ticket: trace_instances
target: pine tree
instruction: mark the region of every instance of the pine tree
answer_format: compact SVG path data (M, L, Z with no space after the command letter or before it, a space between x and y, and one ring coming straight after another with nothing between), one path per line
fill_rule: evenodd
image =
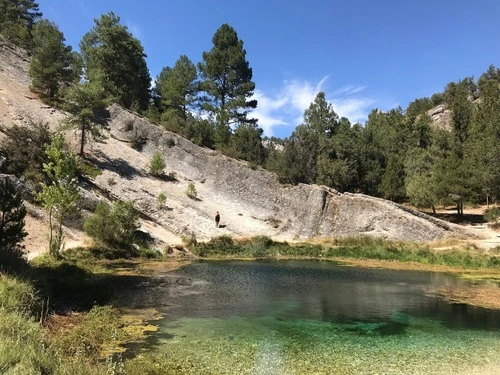
M182 55L177 61L173 68L167 67L163 68L156 80L156 91L160 98L162 107L164 111L173 112L177 118L182 119L186 121L188 117L188 111L193 108L198 88L197 79L197 72L196 67L187 56Z
M156 151L153 156L150 163L150 173L155 176L159 176L163 174L166 166L165 160L159 151Z
M32 89L45 94L49 99L58 96L60 87L68 85L77 80L80 72L78 67L76 54L72 53L72 47L64 45L65 39L63 34L54 23L44 19L37 23L33 30L33 56L31 60L29 72L32 79Z
M215 117L216 123L215 135L217 143L222 146L228 146L231 135L231 126L241 124L253 124L257 121L247 117L250 110L257 107L257 100L250 100L256 85L252 80L252 71L246 58L246 52L243 48L243 41L239 39L235 29L224 23L216 32L213 37L213 48L208 52L203 52L203 61L198 66L201 77L200 89L205 93L202 97L202 109Z
M135 106L142 110L148 109L150 94L150 75L148 70L142 45L139 40L133 37L126 27L120 24L120 18L111 12L94 20L95 24L91 31L85 34L80 43L80 48L87 79L92 83L99 83L104 89L106 96L124 107L129 109Z
M66 93L66 97L68 104L68 110L71 115L67 119L63 125L67 127L79 129L80 135L80 148L79 152L80 156L84 157L84 146L88 142L89 138L94 139L98 139L102 137L102 129L107 123L109 116L109 112L105 109L110 100L105 98L105 93L104 88L100 85L99 81L85 81L87 82L76 83L71 86Z
M40 12L38 3L32 0L0 0L0 34L13 43L27 49L31 49L31 32L36 22L43 14Z

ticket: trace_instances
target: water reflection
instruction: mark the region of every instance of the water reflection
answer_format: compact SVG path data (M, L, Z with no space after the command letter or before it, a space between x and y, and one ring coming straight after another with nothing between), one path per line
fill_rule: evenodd
M347 324L347 328L364 333L392 334L404 332L410 317L434 319L451 328L500 329L500 314L496 311L448 303L437 297L427 295L426 290L442 287L462 287L466 282L438 273L354 268L336 265L330 262L312 261L259 261L253 262L225 261L221 262L202 262L194 263L175 272L171 277L179 277L183 282L184 293L168 293L169 306L164 307L170 319L179 317L269 316L277 320L307 319Z

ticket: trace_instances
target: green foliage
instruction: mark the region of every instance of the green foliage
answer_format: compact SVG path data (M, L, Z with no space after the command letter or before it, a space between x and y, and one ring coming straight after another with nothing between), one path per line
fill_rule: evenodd
M86 176L92 179L96 179L95 178L103 173L102 170L96 167L90 163L84 160L80 159L78 161L77 170L78 174L82 176Z
M467 142L464 146L464 154L463 162L468 170L472 171L470 189L473 190L477 200L483 196L488 204L491 199L500 197L500 163L497 162L500 160L500 119L499 115L500 111L500 70L491 66L479 79L478 83L480 100L477 104L472 124L470 126Z
M22 265L22 259L24 255L24 249L19 245L27 234L24 228L25 224L24 219L27 212L20 195L16 190L14 185L10 182L8 178L5 178L0 181L0 270L3 268L16 268Z
M152 249L146 246L140 246L139 249L139 256L149 259L158 259L162 258L163 255L162 254L159 250L155 249Z
M198 245L198 242L194 233L195 232L191 232L188 236L183 236L182 239L183 243L187 248L192 249L194 245L195 246Z
M130 202L117 201L110 206L103 202L98 204L93 215L86 219L84 223L84 231L88 234L100 244L114 248L118 248L131 249L135 239L135 234L139 227L139 213Z
M46 149L46 153L48 157L48 163L44 164L44 171L48 177L50 182L41 184L41 190L36 196L36 200L41 203L49 215L49 253L54 257L59 257L64 245L63 226L66 220L77 212L78 205L80 198L79 190L76 178L78 169L78 163L76 155L66 149L61 135L56 135L52 137L52 143ZM54 229L53 222L54 217L58 222Z
M138 129L134 129L134 131L130 139L131 145L132 148L138 151L142 151L143 148L146 143L146 139Z
M25 177L36 182L41 182L43 179L43 164L47 162L47 156L45 152L46 147L51 141L51 133L47 124L37 123L39 124L31 123L25 126L15 125L9 128L0 128L7 136L0 144L0 154L5 155L6 160L1 166L1 171L4 172L14 174L18 177Z
M426 208L433 207L439 202L439 198L437 194L437 177L434 170L436 157L430 150L419 148L415 148L408 153L405 163L405 179L406 193L412 203L419 208Z
M187 120L189 115L188 111L193 109L198 88L197 79L197 72L196 67L187 56L182 55L177 61L173 68L167 67L163 68L156 80L156 86L155 90L158 95L161 102L161 107L163 111L169 111L172 119L176 119L180 121Z
M217 120L215 131L216 143L220 146L228 146L231 133L230 124L253 123L257 120L247 118L249 110L257 108L257 100L248 100L253 94L256 85L252 80L252 71L246 58L246 52L243 47L243 41L239 39L235 29L224 23L216 32L213 37L213 46L211 50L203 53L203 62L198 64L201 77L200 89L205 93L202 97L202 109L206 111Z
M38 293L32 285L16 277L4 276L0 276L0 309L3 311L20 313L29 315L40 307L40 299Z
M388 162L385 170L380 182L379 189L381 193L384 198L394 201L398 201L405 197L404 182L404 170L403 165L401 161L395 157L391 157Z
M186 194L188 197L192 199L196 199L197 197L197 192L194 182L193 184L192 182L188 184L188 186L186 190Z
M302 124L296 127L290 138L283 142L283 150L270 149L267 162L267 166L277 173L281 182L296 183L300 182L309 183L316 183L333 187L341 191L353 190L358 178L358 163L357 144L360 140L358 127L352 127L348 119L344 118L339 119L332 106L327 100L324 92L319 92L314 101L304 113L304 119Z
M166 164L164 159L162 155L159 151L156 151L153 156L150 163L150 173L155 176L158 176L163 175Z
M210 258L229 257L278 258L283 257L318 258L325 259L340 258L394 260L405 262L417 262L427 264L435 264L474 269L483 268L497 268L500 264L500 257L496 255L479 254L468 249L445 251L441 250L437 251L430 250L427 246L390 241L379 238L364 236L340 238L334 240L332 245L302 244L291 244L275 242L267 237L262 236L241 240L234 240L226 235L212 239L208 242L195 245L192 250L197 256Z
M444 95L446 101L452 111L452 118L453 128L452 132L455 141L454 146L455 151L461 156L462 148L468 137L473 114L473 104L470 99L470 98L474 96L476 91L476 86L472 78L467 78L456 83L449 83L446 88Z
M39 9L38 3L32 0L0 0L0 34L4 36L6 39L15 44L28 49L31 47L31 32L36 22L42 15Z
M47 347L42 327L33 319L31 315L38 304L37 294L32 285L18 279L0 275L0 369L3 374L54 374L57 366L52 352Z
M67 109L71 114L63 124L63 128L74 128L79 130L80 134L80 156L84 157L84 146L88 141L89 138L94 139L100 139L102 136L102 129L107 123L109 114L106 108L109 102L105 97L105 92L103 87L99 82L87 81L73 84L67 91L65 96L67 100Z
M109 306L96 306L86 313L78 323L72 327L63 335L57 335L53 340L51 344L61 352L62 356L69 357L84 357L98 360L110 344L119 339L123 333L120 329L121 320L117 317L117 312Z
M498 227L499 226L500 214L500 208L498 207L494 207L487 210L486 211L484 215L484 219L488 222L492 223L493 228L494 227Z
M319 93L304 114L304 122L295 128L290 138L266 145L266 159L264 165L277 174L282 183L315 183L330 186L340 191L357 191L398 201L409 200L419 207L433 207L437 204L457 204L457 213L462 214L464 202L489 204L497 200L500 195L500 118L500 69L491 66L476 83L470 78L448 85L444 93L438 93L429 98L418 99L411 103L405 111L399 108L384 112L376 109L372 111L365 125L356 124L352 127L346 118L339 120L323 93ZM440 104L452 113L451 129L434 125L426 111Z
M410 121L414 121L417 117L418 116L423 114L427 111L433 108L435 105L431 99L426 97L424 98L417 99L410 103L409 104L406 110L406 115Z
M32 88L36 91L41 93L51 99L59 96L59 91L61 86L66 86L77 80L80 72L77 56L73 53L71 47L65 45L65 39L63 35L55 24L47 20L43 19L34 26L33 33L33 54L30 65L29 74L32 79Z
M163 192L158 195L156 200L158 205L159 209L162 209L165 205L167 198L166 194L163 193Z
M255 164L259 165L263 163L265 155L265 150L263 146L261 137L263 130L254 124L239 124L236 129L231 141L231 152L235 157L243 159Z
M94 20L94 27L82 37L80 46L86 77L91 83L95 83L103 89L106 97L129 109L136 103L139 109L146 110L149 105L150 92L149 91L151 78L148 70L142 45L128 30L126 26L120 25L120 18L111 12Z

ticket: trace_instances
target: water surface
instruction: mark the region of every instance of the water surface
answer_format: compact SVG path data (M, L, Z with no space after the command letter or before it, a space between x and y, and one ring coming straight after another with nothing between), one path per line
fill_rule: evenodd
M428 292L443 286L455 287L466 283L441 273L368 269L342 266L320 261L218 261L193 263L167 276L177 280L156 297L166 317L160 323L160 330L144 350L154 351L154 365L167 369L169 373L216 374L423 374L500 373L500 312L465 305L450 304Z

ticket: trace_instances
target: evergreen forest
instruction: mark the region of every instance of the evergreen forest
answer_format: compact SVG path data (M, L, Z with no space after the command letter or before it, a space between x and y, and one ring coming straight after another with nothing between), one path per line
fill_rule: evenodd
M146 117L153 123L179 134L199 145L217 150L229 156L248 161L253 168L261 167L276 173L283 184L322 184L343 192L358 192L399 202L408 202L420 208L434 208L438 205L456 205L458 214L462 213L464 203L487 204L497 201L500 195L500 69L491 65L479 78L465 77L457 82L450 82L439 92L427 97L416 99L405 108L398 107L387 111L373 109L364 124L354 123L336 113L323 92L319 92L290 136L284 139L264 137L257 119L252 118L252 110L259 105L253 98L255 86L243 42L233 27L224 23L214 33L211 46L201 53L202 60L195 63L183 54L172 64L163 68L157 77L150 76L142 43L120 21L120 17L112 12L95 19L93 27L81 39L78 53L66 44L64 36L56 24L44 19L35 0L0 0L0 35L6 41L26 49L31 59L29 74L32 80L32 90L39 93L45 101L73 114L67 124L81 130L81 156L88 138L100 134L106 106L113 102ZM438 124L430 118L436 108L450 115L445 123Z

